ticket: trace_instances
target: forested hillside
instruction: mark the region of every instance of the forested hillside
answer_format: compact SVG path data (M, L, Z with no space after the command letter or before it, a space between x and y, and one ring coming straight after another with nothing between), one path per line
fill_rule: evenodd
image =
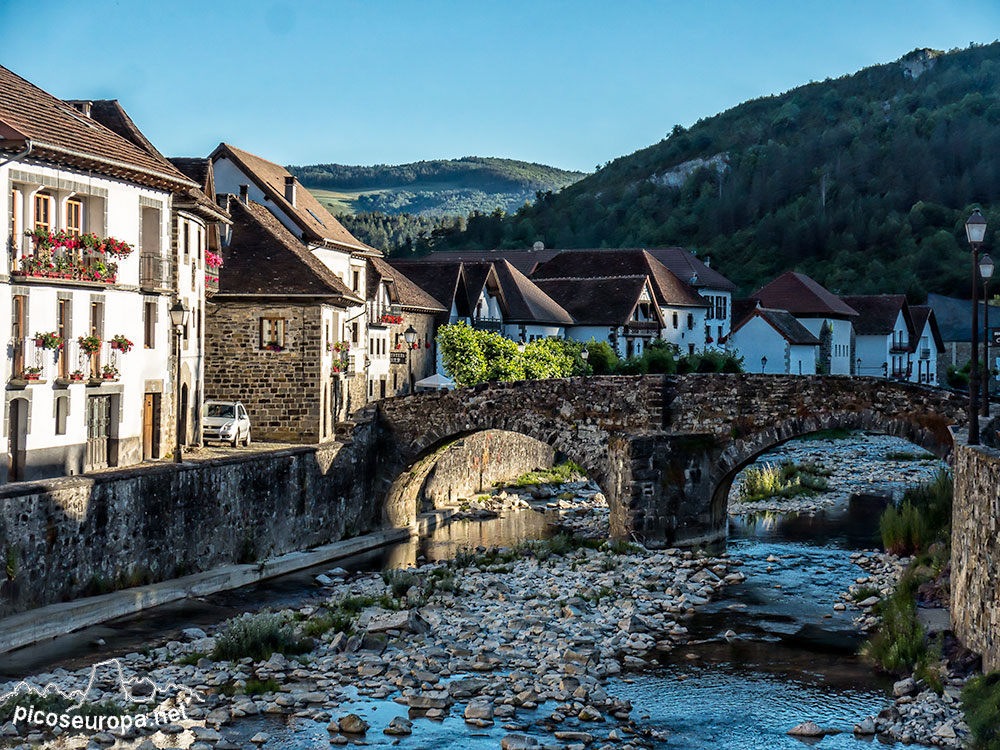
M421 216L464 216L474 211L491 212L498 208L513 212L535 197L536 192L557 190L581 178L583 174L544 165L506 159L473 157L459 159L424 161L401 165L354 166L331 164L287 167L308 189L337 213L360 213L411 214Z
M659 143L613 161L590 176L509 216L472 216L465 227L441 231L417 250L529 246L538 239L551 247L648 246L682 245L694 248L748 291L790 267L809 273L835 291L859 293L905 291L918 300L929 291L967 295L970 260L962 225L972 205L982 205L991 224L989 248L1000 254L1000 82L1000 43L946 53L918 49L895 63L871 67L848 77L805 85L781 95L752 100L687 128L676 127Z

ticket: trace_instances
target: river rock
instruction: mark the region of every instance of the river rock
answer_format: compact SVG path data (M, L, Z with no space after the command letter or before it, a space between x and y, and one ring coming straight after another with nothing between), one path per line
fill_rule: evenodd
M527 750L530 748L535 748L539 746L538 740L527 735L519 734L509 734L502 738L501 743L502 750Z
M915 680L911 677L896 682L893 686L893 696L898 698L915 694L917 691L917 686Z
M492 704L484 701L473 701L468 704L464 712L464 718L468 720L492 720L494 714Z
M874 721L871 716L854 726L853 733L857 735L867 736L874 735L876 730Z
M340 731L347 734L364 734L370 726L367 722L355 713L351 713L339 719L338 724Z
M813 722L812 721L808 721L795 726L786 733L791 736L806 737L822 737L824 733L823 729Z
M451 697L447 691L427 691L420 693L416 693L407 697L407 702L409 707L419 709L443 709L449 707L453 701Z
M369 621L366 629L368 633L376 633L394 630L415 634L429 632L429 626L415 610L403 610L398 612L390 612L383 614L374 615Z
M250 738L250 742L256 744L260 745L266 743L270 739L269 735L263 732L257 732L254 736Z
M392 736L402 736L412 734L412 721L404 717L398 716L392 718L382 733Z

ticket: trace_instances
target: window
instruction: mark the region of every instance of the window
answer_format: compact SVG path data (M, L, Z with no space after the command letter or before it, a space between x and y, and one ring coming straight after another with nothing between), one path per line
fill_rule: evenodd
M68 396L61 396L56 399L55 419L56 421L55 431L57 435L61 435L66 434L68 412L69 410L69 400Z
M359 325L357 322L353 322L351 329L351 343L355 344L359 344Z
M66 204L66 217L65 226L67 233L78 236L82 233L83 226L82 221L82 203L78 200L68 200Z
M36 229L40 229L48 231L52 229L52 197L46 194L36 194L34 204L35 208L35 212L34 216L35 220L34 225Z
M70 324L71 302L69 299L57 299L57 334L64 342L68 342L71 335ZM58 377L64 379L68 379L69 375L69 358L66 346L65 345L58 350Z
M269 346L277 346L281 348L285 348L285 319L281 318L261 318L260 325L260 344L261 348Z
M25 365L25 356L24 345L27 311L27 297L23 295L13 295L12 300L12 328L13 350L13 373L15 377L20 377L23 373Z
M728 316L728 309L727 298L723 296L717 297L717 312L716 317L721 320L725 320Z
M718 326L718 338L721 340L723 337L723 331L724 329L722 325Z
M688 330L694 330L694 316L690 312L687 316L687 326Z
M190 225L186 220L183 224L183 252L184 262L190 262Z
M679 323L678 314L677 312L673 312L672 317L673 328L676 329L679 327Z
M90 335L95 336L99 338L103 338L104 304L102 301L92 301L91 306ZM100 349L90 355L90 364L91 376L95 378L101 377L100 362Z
M695 353L695 345L692 343L688 345L689 353L692 357Z
M352 275L352 291L358 292L360 288L360 270L353 270Z
M21 243L20 232L21 192L17 189L13 189L11 195L11 204L12 208L11 212L12 220L12 237L15 248Z
M158 314L158 308L156 300L147 300L144 304L144 348L149 349L155 348L156 342L156 325Z

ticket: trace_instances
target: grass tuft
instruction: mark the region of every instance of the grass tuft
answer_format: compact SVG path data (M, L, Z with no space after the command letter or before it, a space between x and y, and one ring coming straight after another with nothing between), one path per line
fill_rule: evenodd
M1000 750L1000 671L996 671L974 677L967 682L962 691L961 703L973 740L973 747L977 750Z
M222 660L235 661L248 656L255 661L267 660L275 652L290 655L305 653L312 649L312 640L299 637L291 624L278 614L260 613L258 614L246 614L226 621L223 632L217 637L216 645L211 658L217 661Z

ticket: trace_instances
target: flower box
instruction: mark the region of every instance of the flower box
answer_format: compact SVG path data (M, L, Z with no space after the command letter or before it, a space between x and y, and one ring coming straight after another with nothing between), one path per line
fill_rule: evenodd
M133 342L123 335L119 334L113 337L110 341L110 345L111 349L119 351L124 354L129 352L134 346Z
M30 372L26 372L22 375L24 380L32 381L36 381L40 380L40 373Z
M75 371L69 375L69 380L72 382L84 382L84 374L79 371Z

